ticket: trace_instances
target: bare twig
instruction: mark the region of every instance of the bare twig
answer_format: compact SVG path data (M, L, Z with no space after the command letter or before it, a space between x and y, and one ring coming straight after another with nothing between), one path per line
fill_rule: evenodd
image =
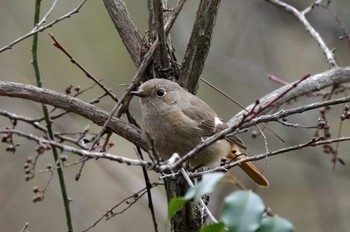
M329 144L340 142L350 141L350 137L339 137L341 138L337 138L326 140L321 140L317 141L313 139L311 141L293 146L287 147L277 150L257 155L246 157L242 159L224 166L214 168L210 170L205 171L196 173L189 176L194 177L199 176L207 173L220 172L226 172L233 167L234 167L242 163L250 161L255 161L260 160L266 158L266 156L273 156L297 150L300 150L304 148L319 146Z
M350 96L346 97L345 97L337 99L320 102L318 102L303 106L285 110L280 110L279 112L269 115L265 115L257 117L246 123L242 124L241 129L246 128L256 124L264 122L277 121L286 117L290 115L297 114L298 114L315 109L317 109L326 106L336 105L348 102L350 101Z
M295 99L313 92L318 91L327 87L336 85L337 86L341 84L350 82L350 67L340 68L338 67L309 77L309 78L301 83L291 91L287 94L280 98L274 104L272 108L269 108L269 110L276 109L285 103ZM283 92L290 88L296 82L293 82L278 89L259 99L259 106L263 107L268 104L279 95ZM252 104L245 108L247 109L241 111L229 120L228 124L232 126L237 124L241 122L242 118L246 113L246 111L250 111L256 104ZM267 111L264 112L267 113Z
M47 19L51 13L54 9L58 1L59 0L54 0L54 1L50 8L43 17L40 21L40 22L37 23L33 29L34 30L35 30L39 27L45 22L46 22Z
M212 222L213 223L217 223L217 220L216 219L212 214L205 203L204 203L203 199L200 198L199 201L201 205L204 209L205 211L208 215ZM189 175L184 168L181 168L180 171L183 176L190 187L193 187L194 185L189 176Z
M202 81L209 86L217 91L221 94L223 95L231 101L242 109L245 110L245 107L236 100L233 98L228 94L223 91L208 81L203 78L200 78L201 82Z
M142 196L146 194L146 188L144 188L142 189L130 196L124 199L110 209L101 217L90 226L86 229L81 232L86 232L95 227L98 223L102 221L103 219L108 220L113 217L117 215L121 214L127 210L139 200ZM125 208L121 209L119 212L115 212L113 211L124 204L126 204ZM156 182L151 184L151 189L159 184Z
M73 232L73 226L70 208L69 199L66 187L63 169L58 169L57 171L60 189L61 194L63 201L64 210L66 219L67 227L67 232ZM39 35L37 32L33 37L32 47L31 52L32 50L32 63L36 80L37 87L43 88L43 82L39 66L38 55L38 39ZM55 138L53 130L52 123L47 105L42 104L42 111L45 119L47 131L47 137L54 142ZM41 0L36 0L35 3L34 22L34 26L40 24L39 20L41 8ZM56 163L60 163L61 161L56 147L52 147L51 151L54 159ZM46 187L45 188L41 195L34 197L34 201L43 199ZM37 150L37 158L41 153L46 146L42 146L41 148ZM43 21L47 17L53 9L55 5L55 2L52 7L46 15L45 15ZM53 173L51 170L51 178L47 184L49 184L53 177Z
M74 64L81 70L85 73L88 78L89 78L107 93L114 101L118 102L118 99L115 94L114 95L110 89L109 89L98 80L85 68L75 59L72 56L66 49L64 49L54 36L50 33L49 34L49 35L54 42L54 44L53 45L60 50L68 57L69 57L70 61Z
M251 114L249 115L249 119L254 118L258 115L262 113L267 109L274 106L274 103L280 99L294 89L301 83L307 79L312 75L308 74L307 74L299 80L293 83L294 84L287 86L290 88L288 88L282 92L273 99L267 104L261 107L256 111L253 110Z
M113 155L108 153L103 152L93 152L75 148L70 146L64 145L60 143L42 138L31 134L25 133L21 131L17 130L5 129L0 129L0 134L15 134L19 136L24 137L30 140L36 141L38 143L50 144L50 145L58 148L66 152L68 152L84 157L103 159L107 159L113 161L114 161L128 165L139 166L143 166L148 168L153 166L154 165L150 162L127 158L122 156Z
M12 113L4 110L0 110L0 115L1 115L11 120L11 121L15 120L17 121L21 121L31 125L35 128L45 133L47 133L47 128L38 122L41 119L36 119L23 116ZM86 136L84 135L88 132L84 130L83 132L73 134L80 134L80 136L78 139L74 139L70 137L57 132L54 132L54 136L61 140L62 141L66 141L74 144L79 146L80 148L84 149L88 148L80 142L82 136Z
M57 23L65 19L69 18L73 15L79 12L79 11L87 0L83 0L78 6L71 11L64 15L60 17L45 25L35 29L33 29L29 32L22 36L18 38L9 44L5 46L0 49L0 53L6 50L10 49L16 44L24 40L25 39L30 37L39 32L41 32L51 27Z
M334 55L331 49L330 50L320 35L312 26L306 18L304 14L296 9L296 8L286 3L279 0L264 0L284 10L297 18L304 26L306 30L309 34L317 43L321 49L327 60L327 62L330 68L338 67L337 66L337 64L334 58ZM308 12L307 10L306 13Z
M29 227L29 223L27 221L23 227L20 232L30 232L26 229Z
M309 126L303 125L296 123L292 123L282 120L284 119L280 119L276 121L287 127L299 128L310 129L316 129L319 127L317 126Z
M323 0L316 0L315 2L306 8L301 12L305 17L306 15L306 14L310 13L313 9L321 4Z

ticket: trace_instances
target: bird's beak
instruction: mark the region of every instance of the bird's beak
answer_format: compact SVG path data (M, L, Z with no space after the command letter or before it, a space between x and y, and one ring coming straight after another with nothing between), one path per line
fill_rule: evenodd
M135 96L141 97L141 98L146 96L144 92L140 91L132 91L129 93Z

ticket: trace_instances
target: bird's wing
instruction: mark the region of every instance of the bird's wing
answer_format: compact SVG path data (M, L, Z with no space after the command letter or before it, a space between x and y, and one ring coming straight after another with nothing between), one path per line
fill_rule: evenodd
M203 137L206 137L214 135L217 131L216 130L215 117L218 117L217 116L214 110L209 107L211 106L208 105L203 101L195 96L191 94L189 94L187 99L189 99L189 101L182 104L182 110L184 114L192 120L193 120L197 123L198 127L201 131Z
M205 137L211 136L225 129L229 126L221 120L210 106L200 99L190 93L189 97L190 101L182 105L186 106L182 108L183 113L192 120L196 121L199 128L202 132L202 136ZM241 139L235 135L226 138L227 140L236 144L241 148L246 150L247 149L245 145Z

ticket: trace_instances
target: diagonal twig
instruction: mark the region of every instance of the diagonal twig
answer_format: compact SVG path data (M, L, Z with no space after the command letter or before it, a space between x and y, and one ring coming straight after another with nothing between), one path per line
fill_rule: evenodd
M10 49L16 44L30 37L39 32L41 32L51 27L57 23L65 19L69 18L73 15L79 12L82 7L87 0L83 0L78 6L71 11L64 15L60 17L45 25L35 29L34 31L34 29L22 36L18 38L4 47L0 48L0 53L6 50Z
M334 55L331 49L330 50L320 35L309 22L306 18L304 13L299 11L294 7L286 3L279 0L265 0L265 1L282 9L294 16L304 25L305 29L309 34L317 43L321 49L326 58L328 64L330 68L338 67L337 66L337 64L335 60ZM305 11L306 14L309 11Z

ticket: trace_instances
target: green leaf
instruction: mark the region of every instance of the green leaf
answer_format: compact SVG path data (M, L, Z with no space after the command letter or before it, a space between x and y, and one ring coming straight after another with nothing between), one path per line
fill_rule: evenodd
M224 175L223 173L209 173L211 174L206 174L202 176L202 180L197 184L189 189L184 197L185 199L189 200L193 198L196 201L194 202L198 202L200 198L206 194L211 193L214 189L217 183L221 180Z
M262 215L264 211L265 207L263 202L259 196L251 191L237 191L227 196L224 200L224 206L223 211L221 216L221 220L228 228L230 232L251 232L256 231L259 227L262 221Z
M219 223L207 225L201 228L200 232L226 232L224 223L220 222L222 223Z
M264 218L260 227L257 231L258 232L293 232L294 230L293 225L287 220L278 216L276 216L272 217Z
M182 197L176 197L171 199L168 205L168 218L170 219L175 215L177 211L183 207L187 202L187 200Z

